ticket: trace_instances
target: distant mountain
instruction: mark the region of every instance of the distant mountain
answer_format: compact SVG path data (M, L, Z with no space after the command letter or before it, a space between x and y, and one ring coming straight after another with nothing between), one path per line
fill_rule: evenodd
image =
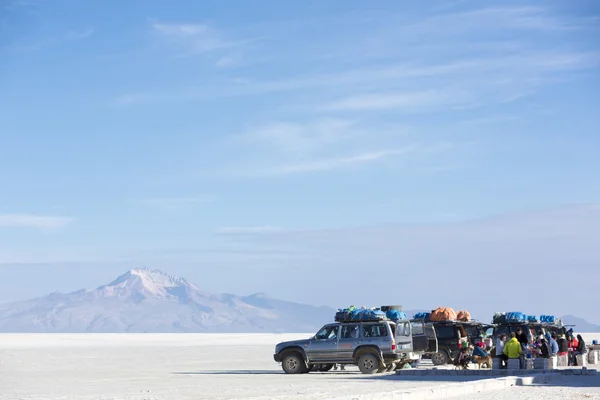
M566 315L561 318L564 325L576 325L572 329L576 332L592 333L600 332L600 325L596 325L588 322L582 318L577 317L572 315Z
M0 304L0 332L107 332L314 332L324 324L333 320L335 310L327 307L317 307L272 299L262 294L247 296L237 296L229 294L212 294L204 291L182 278L170 276L160 271L145 269L132 269L110 283L92 290L81 290L66 294L54 293L47 296L30 300L5 304Z

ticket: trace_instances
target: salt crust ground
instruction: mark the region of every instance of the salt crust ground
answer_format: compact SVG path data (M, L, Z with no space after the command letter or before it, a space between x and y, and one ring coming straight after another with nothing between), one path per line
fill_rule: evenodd
M104 399L134 400L205 399L324 399L339 396L364 395L440 385L456 381L458 377L449 377L436 380L398 379L390 375L363 376L354 367L345 372L316 373L298 376L284 375L272 358L273 346L280 341L306 337L306 334L287 335L231 334L4 334L0 336L0 400L67 399L79 400ZM533 387L517 388L471 396L467 399L502 400L516 398L547 399L562 398L600 399L600 376L596 378L586 377L569 377L548 387ZM587 340L600 338L600 334L584 335Z

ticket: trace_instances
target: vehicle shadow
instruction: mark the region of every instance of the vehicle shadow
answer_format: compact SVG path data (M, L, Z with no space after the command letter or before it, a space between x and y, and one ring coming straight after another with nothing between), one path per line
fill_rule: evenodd
M171 372L172 375L279 375L284 374L283 371L269 370L217 370L213 371L185 371Z
M212 371L183 371L171 372L172 375L286 375L283 371L279 370L214 370ZM311 376L318 375L331 375L357 375L364 376L358 371L329 371L327 372L314 372L310 373ZM294 376L305 376L308 374L295 374Z

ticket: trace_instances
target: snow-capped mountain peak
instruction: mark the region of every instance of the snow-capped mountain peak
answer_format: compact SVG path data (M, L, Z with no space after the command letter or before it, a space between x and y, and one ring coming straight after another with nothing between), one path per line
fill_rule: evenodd
M97 289L98 295L102 297L117 297L128 298L134 301L138 302L148 298L165 298L174 297L180 299L185 293L200 291L196 286L179 277L166 274L158 270L151 270L147 268L140 268L130 270L107 285L102 286Z

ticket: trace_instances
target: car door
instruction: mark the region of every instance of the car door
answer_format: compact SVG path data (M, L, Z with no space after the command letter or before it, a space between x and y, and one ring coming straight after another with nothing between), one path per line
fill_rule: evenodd
M424 323L421 321L412 321L411 324L412 337L413 347L413 351L423 353L427 351L429 346L429 339L425 334Z
M358 324L342 324L340 332L340 337L338 343L337 354L335 358L340 361L351 361L353 358L354 350L362 344L362 340L361 325L357 323Z
M428 339L428 345L427 352L436 353L438 352L438 342L436 332L432 324L424 324L424 332Z
M310 362L332 360L336 357L338 349L338 341L340 324L331 324L323 327L313 338L310 343L308 350L308 357Z
M409 320L397 320L396 323L396 334L395 338L398 351L405 352L413 352L413 344L412 329L411 324Z

